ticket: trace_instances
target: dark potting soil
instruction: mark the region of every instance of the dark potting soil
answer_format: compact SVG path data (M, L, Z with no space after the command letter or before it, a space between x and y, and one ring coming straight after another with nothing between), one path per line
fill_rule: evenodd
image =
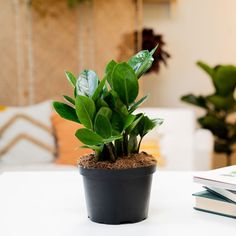
M142 152L138 154L134 154L120 158L117 159L116 162L112 163L108 161L96 161L96 157L92 154L81 157L78 162L78 165L84 168L88 168L92 169L96 168L103 169L123 169L136 168L149 166L154 165L156 165L157 162L155 158L151 155L149 155L143 152Z

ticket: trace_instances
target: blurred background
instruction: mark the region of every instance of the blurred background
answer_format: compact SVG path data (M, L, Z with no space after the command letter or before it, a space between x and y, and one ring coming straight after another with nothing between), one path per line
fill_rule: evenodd
M203 110L188 105L179 99L184 95L189 93L200 94L209 94L214 93L214 87L208 75L196 66L196 61L201 60L213 67L220 64L236 64L236 31L235 27L236 17L235 11L236 5L235 0L112 0L108 1L104 0L0 0L0 24L1 28L0 39L0 62L1 66L0 75L0 128L0 146L3 156L7 154L12 156L9 151L9 144L12 148L20 140L11 140L12 135L6 135L6 129L10 127L12 116L3 114L12 109L14 116L24 113L20 108L35 105L53 99L60 99L59 94L71 94L72 92L69 85L64 76L64 71L68 70L78 75L82 69L88 68L96 71L101 79L106 64L111 58L122 62L138 51L144 49L152 50L159 43L159 47L155 55L156 62L152 70L147 73L140 83L141 94L152 94L144 106L160 109L156 111L164 115L166 110L168 114L166 123L176 116L179 123L169 122L173 127L171 131L167 128L163 131L171 133L178 126L188 123L186 110L194 113L194 117L189 118L192 131L199 127L196 118L204 114ZM207 156L203 158L207 163L203 169L223 166L229 164L224 156L233 153L221 152L221 157L216 157L212 160L212 147L211 138L197 134L189 145L190 147L195 142L201 143L198 149L198 155L205 155L202 150L206 148ZM55 147L51 148L37 140L32 141L32 136L30 142L56 154L61 143L56 141ZM179 150L181 145L177 145L177 149L172 150L172 156L180 156L184 153L184 149ZM32 121L43 114L37 109L26 114L38 114ZM166 141L162 149L171 149L171 144ZM216 136L211 127L201 125ZM183 140L193 138L184 136ZM204 142L209 146L202 148ZM235 162L233 156L230 164ZM9 156L1 159L8 160ZM187 146L183 141L182 146ZM40 126L42 129L42 124L35 124ZM14 133L15 127L10 133ZM208 158L207 162L204 158Z

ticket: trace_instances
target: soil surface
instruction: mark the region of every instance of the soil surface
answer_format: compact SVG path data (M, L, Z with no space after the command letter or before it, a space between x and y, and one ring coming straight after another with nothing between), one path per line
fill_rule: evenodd
M96 157L92 154L81 157L78 162L78 165L84 168L95 169L95 168L104 169L122 169L137 168L149 166L154 165L156 165L157 162L155 158L151 155L149 155L143 152L142 152L138 154L134 154L120 158L117 159L116 162L112 163L108 161L96 161Z

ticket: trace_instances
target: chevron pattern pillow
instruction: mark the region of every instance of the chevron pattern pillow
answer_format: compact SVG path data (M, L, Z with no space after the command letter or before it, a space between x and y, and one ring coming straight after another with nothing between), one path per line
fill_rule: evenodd
M35 105L23 107L5 107L1 106L0 113L0 165L18 165L35 164L51 162L54 160L55 147L53 134L50 119L52 111L51 101L47 101Z

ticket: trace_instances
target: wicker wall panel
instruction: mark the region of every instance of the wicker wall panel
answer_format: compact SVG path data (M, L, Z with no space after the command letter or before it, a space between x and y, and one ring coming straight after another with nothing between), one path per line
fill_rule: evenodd
M134 49L134 41L133 37L129 38L129 47L130 51L126 51L126 55L120 58L119 48L125 35L129 34L130 36L136 29L136 1L132 0L115 0L111 1L103 0L94 0L94 32L96 36L95 49L95 62L96 68L99 74L103 74L103 69L106 64L111 58L124 60L133 53Z
M1 50L0 61L1 68L0 77L0 104L8 104L12 105L17 103L17 99L19 95L18 86L17 62L16 39L16 34L15 30L16 26L15 12L14 6L11 1L0 0L0 26L1 30L0 37L0 52Z
M69 70L77 74L84 68L88 68L95 69L101 77L105 65L111 58L121 60L127 59L134 52L134 39L130 36L128 41L124 39L125 35L131 35L137 28L137 3L141 0L100 0L86 1L72 9L68 8L66 0L32 0L33 5L29 6L28 0L0 0L0 23L1 27L0 42L0 49L3 53L0 57L1 70L0 71L0 104L7 105L24 105L36 103L48 99L53 99L58 98L61 93L71 93L71 89L64 76L64 70ZM127 44L126 50L122 53L121 48L122 42Z
M78 44L77 13L76 9L69 9L65 0L48 0L43 2L45 9L51 9L44 17L33 8L31 13L32 31L32 69L33 71L31 80L33 85L32 87L33 91L29 91L33 94L32 102L38 102L49 98L53 98L62 92L67 94L71 91L64 75L64 70L78 71Z

